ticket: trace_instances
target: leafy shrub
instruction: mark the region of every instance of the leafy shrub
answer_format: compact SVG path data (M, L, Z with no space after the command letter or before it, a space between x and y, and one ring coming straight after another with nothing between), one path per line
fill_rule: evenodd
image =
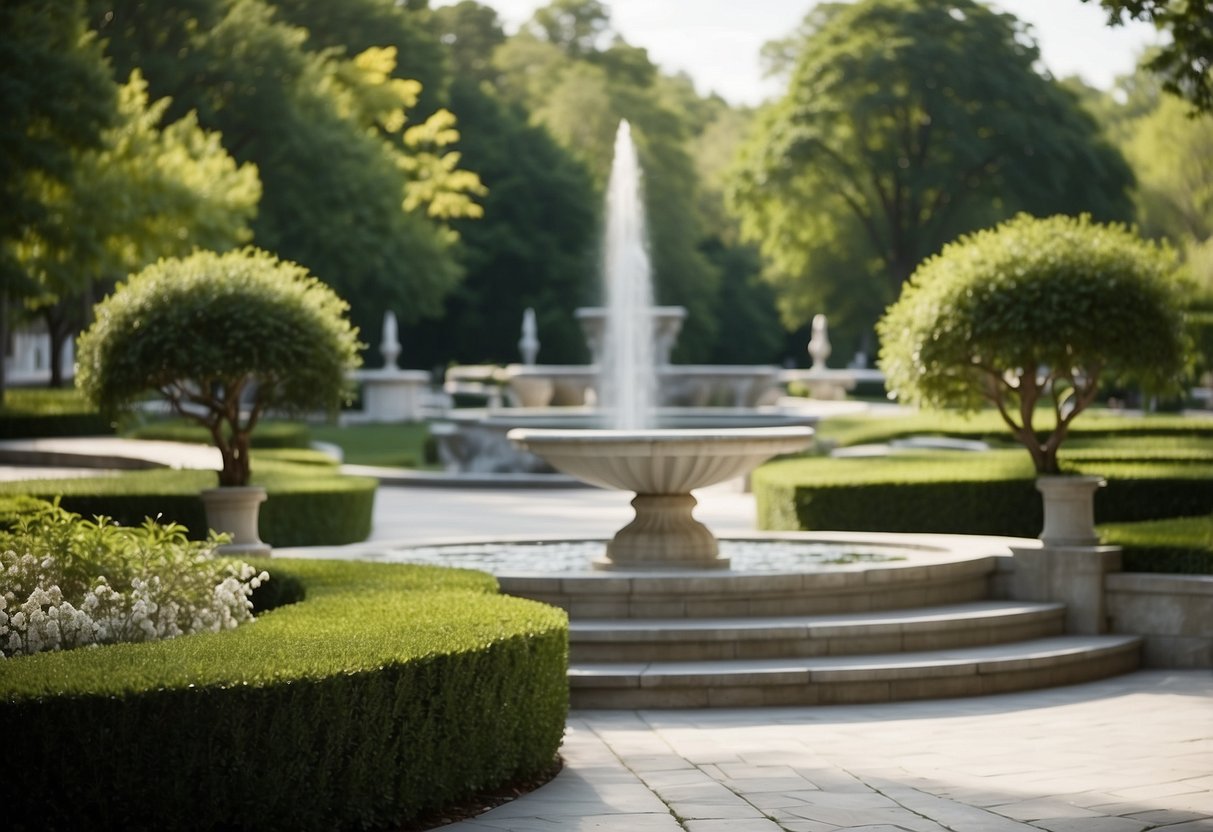
M310 433L306 424L295 422L266 421L259 424L250 438L250 447L257 449L299 449L308 448L310 443ZM149 422L132 429L126 435L137 439L209 444L213 440L210 433L203 425L175 420Z
M229 629L252 619L249 596L267 577L247 564L212 558L219 539L213 537L204 543L187 541L184 527L147 521L139 528L118 527L101 518L93 523L53 505L44 510L20 517L12 531L0 532L0 651L7 656L101 644L171 638L190 633Z
M276 559L265 562L274 582L294 579L305 587L305 600L260 615L253 626L159 642L29 656L0 663L0 728L8 753L23 761L6 781L5 826L10 829L334 830L395 825L493 786L550 768L563 734L567 707L567 617L554 607L495 594L495 581L482 573L413 566Z
M1120 523L1103 525L1098 529L1102 543L1124 547L1123 563L1126 571L1192 574L1213 574L1213 515L1206 515L1133 523Z
M165 398L178 416L194 420L207 429L224 460L219 485L240 486L248 484L250 435L265 411L304 412L317 409L336 412L347 389L346 372L358 364L356 332L345 318L348 305L301 266L280 261L267 252L247 249L226 253L200 252L183 259L163 259L131 277L95 308L96 322L81 336L78 347L77 385L105 412L121 410L152 390Z
M1057 452L1073 420L1095 401L1102 382L1137 383L1150 392L1178 392L1188 347L1174 253L1143 240L1122 226L1094 224L1089 218L1053 217L1045 220L1022 215L995 228L962 237L918 268L877 327L881 340L880 364L890 389L906 402L933 408L975 409L988 402L1000 412L1015 440L1027 447L1038 473L1058 473ZM1037 406L1051 405L1053 426L1044 436L1034 421Z
M259 515L260 538L275 546L338 545L363 541L370 534L377 481L371 478L340 475L333 466L291 464L258 460L252 483L265 487L269 496ZM138 526L148 517L178 523L202 536L207 526L199 491L211 486L213 474L204 470L159 470L126 472L106 477L0 482L0 495L22 495L46 499L59 498L64 508L86 517L107 516L124 526Z
M71 436L105 435L114 433L113 425L76 390L63 390L10 388L5 391L4 403L0 408L0 439Z
M53 505L51 501L25 495L6 495L0 494L0 532L13 528L21 518L47 510Z
M1034 472L1027 459L1012 450L979 453L939 452L906 453L884 458L809 458L771 462L755 471L752 478L760 528L779 530L839 530L980 534L1037 537L1043 525L1041 498L1034 485ZM1105 476L1109 484L1095 496L1096 522L1133 521L1208 513L1213 497L1213 462L1100 461L1067 463L1067 470Z

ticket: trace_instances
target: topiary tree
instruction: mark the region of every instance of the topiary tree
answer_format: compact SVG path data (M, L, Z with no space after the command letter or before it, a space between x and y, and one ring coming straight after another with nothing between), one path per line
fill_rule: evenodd
M176 413L204 424L223 457L220 486L241 486L249 483L249 438L260 417L269 409L291 412L337 409L347 392L346 372L358 365L357 332L346 319L347 304L300 265L281 261L266 252L251 248L220 254L203 251L182 259L163 259L131 277L96 307L96 321L79 339L76 377L79 388L106 413L128 407L152 390L162 395Z
M1145 241L1121 225L1099 225L1084 216L1041 219L1021 215L995 228L962 237L921 265L877 326L881 341L880 361L889 390L908 403L973 410L988 402L996 407L1015 438L1027 448L1039 474L1059 473L1057 452L1074 419L1095 400L1101 383L1113 380L1139 384L1146 392L1164 392L1177 388L1185 368L1186 346L1175 257L1170 250ZM1035 423L1036 409L1044 402L1051 406L1054 424L1044 431Z

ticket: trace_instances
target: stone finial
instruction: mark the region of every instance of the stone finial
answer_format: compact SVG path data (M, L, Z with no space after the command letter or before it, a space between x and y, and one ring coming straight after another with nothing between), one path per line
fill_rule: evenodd
M525 309L522 323L521 338L518 344L523 364L530 366L535 365L540 346L537 334L537 323L534 308L529 307Z
M826 363L832 351L828 336L828 328L827 319L824 314L815 314L812 323L812 334L807 348L812 360L812 369L826 370Z

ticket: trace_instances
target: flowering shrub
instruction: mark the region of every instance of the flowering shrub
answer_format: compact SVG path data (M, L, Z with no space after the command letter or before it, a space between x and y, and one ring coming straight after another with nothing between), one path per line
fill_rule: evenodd
M159 640L192 633L230 629L253 619L250 595L269 576L244 562L213 559L214 547L224 539L214 535L206 542L187 541L185 527L148 520L139 528L120 527L101 517L94 523L54 506L20 519L13 530L0 533L0 652L4 657L97 644Z

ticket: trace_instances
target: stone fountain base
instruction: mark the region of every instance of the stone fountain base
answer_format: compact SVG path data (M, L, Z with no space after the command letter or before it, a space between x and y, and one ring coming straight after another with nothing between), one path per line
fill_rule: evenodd
M692 512L698 501L690 494L666 495L639 494L630 502L637 514L631 523L619 530L607 545L606 556L594 562L594 568L604 570L636 570L677 568L728 569L730 560L720 556L717 540L708 528L693 517Z

